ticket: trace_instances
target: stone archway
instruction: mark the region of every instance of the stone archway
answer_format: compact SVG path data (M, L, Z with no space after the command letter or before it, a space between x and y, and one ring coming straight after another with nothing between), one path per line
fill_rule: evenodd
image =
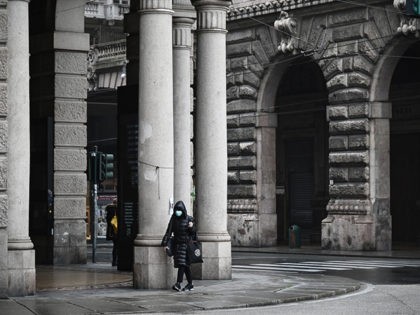
M371 97L373 104L381 104L382 110L386 109L390 113L386 118L373 120L381 126L381 133L377 148L380 154L372 154L372 158L379 157L374 161L378 167L376 172L371 173L373 178L381 184L374 186L380 198L388 201L392 222L392 237L393 245L399 245L418 242L420 237L417 232L418 212L418 174L419 166L417 162L419 135L420 131L415 112L417 107L416 102L416 76L411 74L409 69L415 69L419 64L414 57L419 57L419 42L406 38L400 38L393 41L385 55L394 56L390 58L383 57L375 72Z
M293 224L299 225L302 229L302 236L304 243L320 243L321 220L326 216L325 209L328 194L327 175L327 148L328 138L326 117L325 113L328 101L328 97L324 77L319 66L311 59L301 56L296 56L273 65L267 74L261 86L258 111L268 124L260 126L258 130L259 134L257 168L261 181L258 197L266 203L271 202L270 208L275 210L277 218L277 240L284 243L288 238L288 227ZM298 78L304 81L299 83L294 81Z

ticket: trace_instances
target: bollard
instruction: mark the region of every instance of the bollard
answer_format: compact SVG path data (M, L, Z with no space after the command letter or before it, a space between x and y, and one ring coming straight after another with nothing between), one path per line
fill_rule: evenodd
M289 229L289 248L300 248L301 246L301 238L300 227L296 225L292 225Z

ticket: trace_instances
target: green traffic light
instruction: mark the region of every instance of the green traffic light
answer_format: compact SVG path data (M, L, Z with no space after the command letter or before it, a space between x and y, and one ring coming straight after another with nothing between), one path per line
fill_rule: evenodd
M102 181L106 179L112 179L114 176L114 155L112 154L107 154L101 153L100 158L100 175L99 180Z

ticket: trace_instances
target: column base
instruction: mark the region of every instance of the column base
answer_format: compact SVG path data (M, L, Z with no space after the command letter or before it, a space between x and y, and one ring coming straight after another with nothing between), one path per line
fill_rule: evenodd
M371 250L391 250L391 216L383 216L377 217L369 215L348 215L332 214L322 221L322 232L321 245L322 249L331 250L360 250L364 251Z
M176 270L173 266L173 259L167 256L163 248L164 247L152 246L135 246L134 249L133 283L134 288L139 289L168 289L176 282Z
M87 262L86 228L86 223L82 220L61 220L57 219L54 224L54 238L53 261L54 265L81 264L86 264Z
M194 264L191 266L193 277L194 279L207 280L228 280L232 279L232 270L231 266L232 262L231 255L231 241L219 241L209 242L205 241L207 242L202 242L203 262L202 264Z
M21 296L34 295L36 291L36 283L35 260L35 249L8 249L8 277L9 281L8 286L8 296Z
M3 298L7 297L8 283L8 245L7 247L8 234L6 228L1 227L0 230L0 299Z
M379 216L375 216L375 221L376 223L375 228L375 232L376 250L381 251L388 251L392 250L392 219L391 215L383 215Z

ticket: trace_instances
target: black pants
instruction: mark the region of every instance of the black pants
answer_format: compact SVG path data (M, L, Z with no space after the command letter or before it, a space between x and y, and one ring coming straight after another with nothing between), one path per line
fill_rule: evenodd
M117 240L115 237L113 240L112 258L112 264L113 266L117 265Z
M189 266L180 266L178 269L178 271L177 282L181 283L183 281L183 277L184 273L185 273L188 283L192 284L192 277L191 270Z

